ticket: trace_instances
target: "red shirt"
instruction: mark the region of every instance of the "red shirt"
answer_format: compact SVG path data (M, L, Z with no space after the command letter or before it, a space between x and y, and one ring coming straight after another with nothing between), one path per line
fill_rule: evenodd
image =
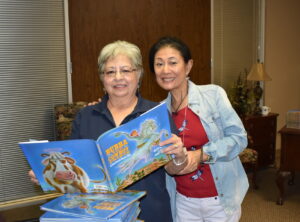
M198 169L194 172L185 175L175 176L175 178L177 185L177 191L182 194L189 197L193 197L200 198L218 196L217 192L213 178L211 172L209 164L200 165L199 163ZM180 136L184 144L188 151L193 150L201 149L203 145L207 143L208 139L206 133L200 120L198 116L191 111L187 106L176 113L172 113L172 117L176 125L180 132L179 136Z

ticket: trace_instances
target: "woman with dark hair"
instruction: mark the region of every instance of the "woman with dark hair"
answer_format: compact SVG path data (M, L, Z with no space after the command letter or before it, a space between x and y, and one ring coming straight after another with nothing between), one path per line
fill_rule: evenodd
M249 186L245 172L238 156L247 145L247 139L246 132L240 119L232 107L225 92L221 87L214 85L196 85L188 78L193 65L193 62L189 48L181 40L171 37L163 37L152 46L149 53L149 60L150 70L155 73L157 82L161 87L169 92L166 101L172 113L172 117L180 132L180 136L184 145L188 150L186 158L187 166L182 170L176 170L172 164L165 167L169 175L167 179L167 187L170 195L173 218L176 222L187 221L235 222L239 220L241 213L241 204Z

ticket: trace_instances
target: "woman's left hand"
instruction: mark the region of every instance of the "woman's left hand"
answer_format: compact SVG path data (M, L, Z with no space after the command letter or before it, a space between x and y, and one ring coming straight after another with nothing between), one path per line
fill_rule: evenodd
M178 173L178 175L182 175L193 172L198 169L198 167L200 163L200 157L202 150L200 149L201 150L189 151L187 153L188 163L186 167Z

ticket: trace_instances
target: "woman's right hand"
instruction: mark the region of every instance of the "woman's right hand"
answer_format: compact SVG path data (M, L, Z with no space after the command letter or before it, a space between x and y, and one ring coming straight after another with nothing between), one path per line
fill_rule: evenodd
M102 101L101 98L98 98L98 101L94 101L90 102L86 105L84 106L88 106L95 105L101 102Z
M29 176L31 181L37 185L39 185L39 183L33 171L31 169L28 173Z

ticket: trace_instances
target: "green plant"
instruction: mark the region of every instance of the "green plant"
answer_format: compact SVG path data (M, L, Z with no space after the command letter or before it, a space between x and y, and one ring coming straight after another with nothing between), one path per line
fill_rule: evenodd
M229 98L230 101L233 107L240 116L249 115L253 114L253 106L255 102L254 96L253 93L253 87L251 83L246 79L248 73L246 69L245 69L244 73L240 73L237 80L230 89L228 94Z

